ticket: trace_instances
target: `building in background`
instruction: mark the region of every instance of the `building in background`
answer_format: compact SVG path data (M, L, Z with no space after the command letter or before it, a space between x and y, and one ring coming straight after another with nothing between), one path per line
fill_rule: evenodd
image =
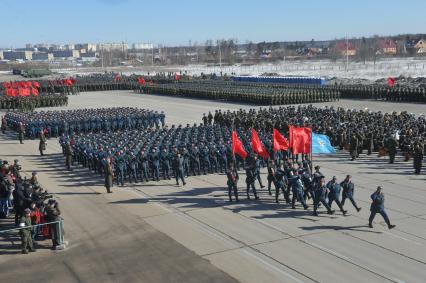
M132 45L132 49L138 50L149 49L153 49L154 47L155 46L151 43L133 43Z

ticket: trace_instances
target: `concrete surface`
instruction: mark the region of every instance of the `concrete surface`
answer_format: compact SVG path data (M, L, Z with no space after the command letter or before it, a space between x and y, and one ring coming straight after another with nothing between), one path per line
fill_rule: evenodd
M313 218L311 210L304 211L299 205L295 211L285 204L277 205L265 190L260 190L260 202L244 200L243 181L239 185L242 200L239 204L227 202L226 175L213 175L190 177L185 187L176 187L173 180L123 187L113 187L114 194L105 194L103 179L78 166L71 172L66 171L58 142L51 138L47 145L47 156L38 157L38 141L25 141L24 145L19 144L14 133L0 135L0 157L12 160L19 157L27 174L34 170L38 171L42 185L55 194L61 205L69 248L57 252L42 248L37 252L27 255L19 254L19 239L0 240L0 276L2 282L32 282L43 279L48 282L232 282L377 282L426 282L426 176L424 170L420 176L413 176L412 162L405 163L398 156L395 164L389 165L385 158L363 156L355 162L349 162L349 155L343 151L335 155L314 156L314 163L320 165L329 180L334 174L341 180L347 174L351 174L356 185L355 197L362 210L358 214L349 202L345 205L350 214L344 218L338 210L333 217L323 213ZM253 108L246 105L138 94L124 91L84 93L78 96L71 96L69 108L131 106L165 111L167 124L200 123L202 114L217 109ZM387 229L380 215L376 216L374 230L367 227L370 201L369 196L378 185L383 185L386 198L386 207L391 220L397 227L391 231ZM420 114L425 112L425 105L341 100L335 106L386 111L405 111ZM261 177L266 181L266 171Z

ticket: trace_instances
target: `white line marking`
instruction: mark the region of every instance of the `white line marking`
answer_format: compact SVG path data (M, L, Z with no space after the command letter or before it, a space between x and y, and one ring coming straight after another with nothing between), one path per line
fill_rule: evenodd
M270 268L288 277L297 282L301 283L305 282L293 276L289 273L269 263L258 256L259 255L253 254L253 253L243 249L242 251L248 255L254 258Z
M383 233L387 234L393 237L401 239L412 243L416 245L420 245L421 247L422 243L417 242L403 237L392 233L390 232L384 231Z

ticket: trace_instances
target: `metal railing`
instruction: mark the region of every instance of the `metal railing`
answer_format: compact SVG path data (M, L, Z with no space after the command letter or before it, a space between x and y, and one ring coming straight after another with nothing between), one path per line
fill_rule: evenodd
M64 231L63 224L64 220L61 218L60 220L56 221L38 224L22 227L18 227L2 230L0 230L0 237L3 234L9 233L14 231L18 231L24 229L31 229L34 227L39 227L47 225L57 224L58 225L57 230L58 239L57 240L58 245L56 249L64 249L67 243L64 239ZM55 235L50 235L53 236Z

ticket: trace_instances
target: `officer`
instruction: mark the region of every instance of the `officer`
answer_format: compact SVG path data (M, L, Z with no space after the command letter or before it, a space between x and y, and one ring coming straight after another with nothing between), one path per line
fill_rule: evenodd
M22 122L19 123L18 132L18 138L20 142L20 144L23 144L23 140L25 135L25 127Z
M42 152L46 150L46 139L43 132L44 131L40 131L40 135L39 146L40 155L42 156L45 154Z
M34 249L31 234L31 210L27 207L24 211L24 215L21 217L19 225L20 229L20 233L22 244L22 253L24 254L28 254L28 251L33 252L37 251Z
M356 209L358 213L361 209L361 207L358 207L353 197L354 197L354 184L351 179L351 175L347 175L345 179L340 184L341 188L343 189L342 194L342 199L341 203L342 207L343 207L347 198L351 201L352 204Z
M110 158L107 158L107 162L106 162L104 171L105 173L105 185L107 192L108 193L112 193L111 187L112 189L113 185L113 181L114 175L112 166Z
M180 153L178 151L174 158L173 162L174 176L175 174L176 184L177 185L179 186L179 180L180 178L182 182L185 187L186 183L184 179L184 160Z
M71 166L73 155L73 149L70 143L68 142L66 142L65 152L66 162L66 166L68 170L71 170Z
M234 194L234 196L237 202L239 201L238 196L237 182L239 177L237 172L233 164L234 163L230 163L229 167L227 171L227 181L228 191L229 201L232 202L232 190Z
M386 212L385 213L384 204L385 198L381 186L378 186L376 192L374 192L371 196L372 201L370 209L371 215L370 213L369 222L369 228L374 228L372 224L376 213L380 213L384 219L389 229L393 229L396 225L394 225L390 224L390 221Z
M328 204L330 207L330 209L334 200L343 214L344 215L346 215L347 211L343 209L343 207L340 201L340 197L341 187L339 183L337 181L337 177L335 176L333 176L332 180L328 182L326 186L329 191L328 197L329 201Z

